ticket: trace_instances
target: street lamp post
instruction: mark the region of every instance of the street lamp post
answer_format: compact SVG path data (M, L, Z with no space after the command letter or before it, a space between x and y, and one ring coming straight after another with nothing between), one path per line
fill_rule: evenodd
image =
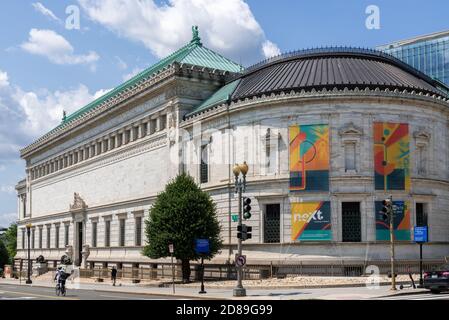
M31 224L27 224L26 226L28 242L28 260L27 277L26 284L32 284L31 275L31 267L30 250L30 233L32 225Z
M246 188L246 175L248 171L248 166L245 161L243 164L237 164L233 167L233 171L235 178L235 193L238 194L238 225L241 229L242 223L242 192L245 192ZM233 296L240 297L246 296L246 289L242 286L243 272L243 266L237 264L237 284L233 291ZM242 240L240 237L238 240L238 256L242 256ZM243 176L240 179L240 173Z
M390 242L391 264L391 275L392 279L391 286L391 290L398 290L396 289L395 268L395 252L394 221L394 213L392 196L390 196L389 201L389 220Z

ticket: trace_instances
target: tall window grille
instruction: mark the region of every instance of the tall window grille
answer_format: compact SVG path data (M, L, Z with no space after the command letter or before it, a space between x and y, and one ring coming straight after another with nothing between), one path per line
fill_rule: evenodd
M200 175L200 182L203 183L207 183L208 181L208 146L207 144L201 146L201 156Z
M60 228L58 224L56 227L55 225L55 248L59 248L59 238Z
M65 225L64 243L65 246L68 246L69 242L69 227L71 227L67 224L68 225Z
M121 219L118 221L120 221L119 226L120 224L120 246L125 246L125 219Z
M51 247L51 226L47 226L47 236L46 247L49 248Z
M25 247L25 241L26 233L25 229L22 229L22 249L26 248Z
M92 245L93 247L97 247L97 222L93 222L92 225Z
M280 204L267 204L264 216L264 243L280 243Z
M427 226L428 224L427 217L427 213L425 209L425 204L423 203L416 203L416 222L417 226Z
M42 235L43 231L42 233L43 229L41 228L39 228L39 249L42 249Z
M342 202L342 242L361 242L361 223L360 202Z
M109 221L105 221L105 247L109 247L110 245L110 233L111 221L107 220Z
M137 246L141 246L142 244L142 217L136 217L135 224L136 222L136 241L135 245Z

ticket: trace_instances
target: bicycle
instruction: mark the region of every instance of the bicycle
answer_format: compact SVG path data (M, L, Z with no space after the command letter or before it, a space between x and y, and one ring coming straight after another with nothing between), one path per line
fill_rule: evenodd
M66 296L67 291L65 285L64 286L63 282L58 282L60 283L57 283L55 288L56 292L57 297L58 296L63 295L61 296Z

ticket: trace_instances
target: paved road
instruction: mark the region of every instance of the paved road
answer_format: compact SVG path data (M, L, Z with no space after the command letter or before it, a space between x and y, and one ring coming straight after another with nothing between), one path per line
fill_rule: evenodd
M378 298L375 300L449 300L449 293L447 293L433 294L429 292L429 293L414 294L410 295L395 296L389 297Z
M156 300L179 299L181 298L162 296L138 294L132 294L116 292L104 292L92 290L82 290L68 289L66 297L56 296L54 288L50 288L31 286L23 286L0 284L0 301L9 300Z

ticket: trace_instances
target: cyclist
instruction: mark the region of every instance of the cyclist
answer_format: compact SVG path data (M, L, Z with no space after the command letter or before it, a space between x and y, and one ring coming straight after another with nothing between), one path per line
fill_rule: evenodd
M66 273L62 267L58 267L57 271L56 272L54 280L56 280L57 284L57 290L63 294L65 294L65 285L66 279L71 275L67 273Z

